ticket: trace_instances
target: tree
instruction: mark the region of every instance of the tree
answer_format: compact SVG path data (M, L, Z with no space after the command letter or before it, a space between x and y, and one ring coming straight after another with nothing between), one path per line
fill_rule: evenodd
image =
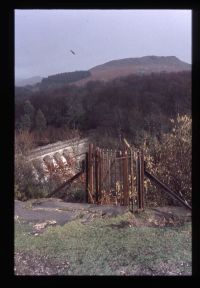
M20 122L18 124L19 128L21 128L23 130L30 130L33 126L34 121L33 123L34 118L35 110L30 101L28 100L26 100L23 107L24 113L20 118Z
M29 115L27 114L25 114L21 116L20 121L20 128L23 130L30 130L31 126L32 123Z
M40 109L38 110L37 111L35 119L35 128L39 131L41 132L42 131L46 128L46 119L42 111Z
M157 142L153 143L148 147L144 147L145 153L147 158L146 161L148 170L154 174L166 184L175 192L178 194L183 195L186 200L191 203L192 186L191 175L192 160L191 147L191 128L192 120L190 116L186 115L182 116L178 115L176 119L171 121L173 125L173 128L171 132L162 135L161 142Z
M15 133L15 153L18 154L25 154L23 153L27 152L35 147L35 139L34 135L27 130L20 130Z
M25 114L29 116L31 121L33 122L35 111L35 109L29 100L26 100L24 106L24 114Z

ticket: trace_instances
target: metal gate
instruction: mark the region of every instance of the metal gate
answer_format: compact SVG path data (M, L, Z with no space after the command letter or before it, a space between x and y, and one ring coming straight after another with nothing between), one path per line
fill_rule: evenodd
M86 179L85 203L102 204L111 204L129 206L130 210L133 211L134 204L139 210L144 210L145 203L144 188L144 175L171 197L177 201L183 206L191 210L192 208L183 196L181 196L173 191L153 174L146 170L145 166L143 149L136 151L128 145L128 150L126 146L121 150L115 150L101 149L98 147L94 147L94 144L89 144L89 148L86 154L86 159L82 161L81 170L48 195L46 197L51 197L56 194L61 190L72 184L74 180L75 180L85 173Z
M101 149L90 143L88 153L86 153L86 200L88 203L103 204L111 204L129 206L132 211L134 204L140 209L144 209L144 190L143 186L144 180L144 160L143 151L135 151L131 148L127 149L125 146L122 150L115 150Z

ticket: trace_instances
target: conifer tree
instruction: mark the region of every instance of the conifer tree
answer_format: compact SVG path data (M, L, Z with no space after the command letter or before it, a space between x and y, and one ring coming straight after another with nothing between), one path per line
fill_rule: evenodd
M38 110L37 111L35 119L35 128L39 131L41 132L42 131L46 128L46 119L42 111L40 109Z
M33 122L35 111L35 109L29 100L26 100L24 106L24 114L26 114L31 118L29 119Z
M25 114L21 116L20 121L20 125L19 125L22 130L30 130L31 126L32 123L29 115L27 114Z

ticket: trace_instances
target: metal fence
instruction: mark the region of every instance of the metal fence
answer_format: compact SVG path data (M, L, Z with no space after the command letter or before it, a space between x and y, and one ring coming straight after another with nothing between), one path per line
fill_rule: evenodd
M185 199L170 189L167 185L160 181L157 177L146 170L143 150L135 150L130 146L124 146L122 150L116 150L100 149L99 147L95 147L93 144L89 144L88 152L86 152L85 160L82 161L82 166L79 172L60 186L49 195L51 196L55 194L68 185L69 185L76 179L84 173L86 177L85 201L86 203L101 204L112 204L116 205L129 206L131 212L135 207L140 210L144 210L145 206L144 177L146 177L160 188L171 197L185 207L191 210L192 208Z
M89 144L89 149L86 155L86 200L88 203L105 204L112 204L128 206L128 204L132 210L135 203L140 210L144 208L144 160L143 151L134 151L130 147L129 149L125 148L121 150L115 150L101 149L98 147L94 147L94 144Z

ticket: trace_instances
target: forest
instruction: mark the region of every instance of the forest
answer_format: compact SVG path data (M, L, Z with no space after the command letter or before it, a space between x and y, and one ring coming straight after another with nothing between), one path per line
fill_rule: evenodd
M74 71L76 72L71 72L61 73L53 75L47 77L42 79L41 83L39 85L40 89L48 89L46 88L52 89L52 87L57 87L70 83L86 78L90 76L91 75L90 71Z
M73 129L78 130L82 133L96 135L106 135L111 137L118 138L123 136L134 139L135 144L138 144L145 133L155 136L159 138L161 134L168 132L172 128L170 120L178 115L191 114L191 72L178 72L176 73L158 73L147 75L131 75L127 77L115 79L106 83L98 81L87 83L84 87L70 86L66 85L58 89L49 89L32 92L26 87L20 88L16 87L15 112L15 124L16 130L42 131L55 128L60 129ZM49 142L52 141L50 136Z

